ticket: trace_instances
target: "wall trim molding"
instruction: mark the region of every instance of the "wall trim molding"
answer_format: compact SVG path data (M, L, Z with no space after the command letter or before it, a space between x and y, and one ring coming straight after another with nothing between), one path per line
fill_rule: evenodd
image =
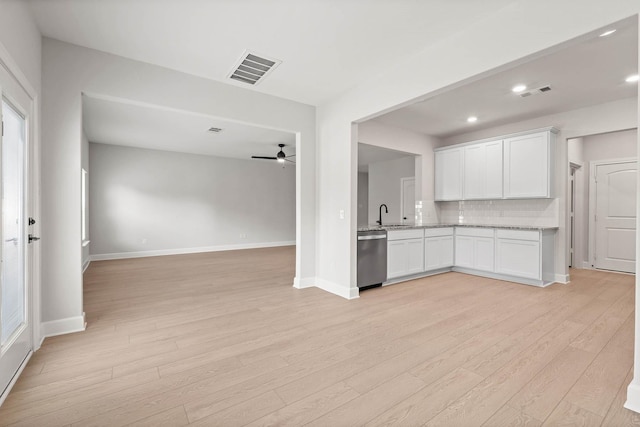
M636 384L633 380L629 385L627 389L627 399L623 406L628 409L637 413L640 413L640 385Z
M295 245L296 241L282 241L280 242L250 243L246 244L223 245L203 247L170 249L143 251L99 254L94 254L90 255L90 261L96 261L120 259L148 257L186 254L210 252L251 249L268 248L272 247L291 246Z
M44 337L49 337L71 333L84 331L86 328L85 313L83 312L81 316L77 316L68 318L44 322L41 325L41 335Z
M555 276L555 282L557 283L566 284L570 283L570 275L568 274L560 274L556 273Z
M82 273L84 273L86 271L89 266L91 262L91 256L90 256L83 262Z
M359 288L347 288L336 283L324 279L318 278L314 278L315 286L316 287L330 293L337 295L346 299L354 299L359 298Z
M300 278L296 277L295 276L293 283L293 287L297 289L303 289L313 287L315 287L315 277Z

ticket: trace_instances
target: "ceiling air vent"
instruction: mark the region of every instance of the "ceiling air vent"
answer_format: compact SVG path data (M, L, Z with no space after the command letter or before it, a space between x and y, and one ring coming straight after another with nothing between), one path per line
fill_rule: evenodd
M282 62L276 59L270 58L247 51L246 50L227 77L248 84L255 85L261 81Z
M212 127L208 129L208 132L219 133L222 131L222 128Z
M521 97L528 97L528 96L540 94L548 92L552 90L550 86L549 85L545 85L545 86L540 87L519 93L518 95Z

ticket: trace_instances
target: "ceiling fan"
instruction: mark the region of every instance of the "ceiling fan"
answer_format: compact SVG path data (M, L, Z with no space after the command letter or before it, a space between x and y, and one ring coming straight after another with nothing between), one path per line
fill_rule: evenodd
M281 163L288 162L292 163L296 163L288 158L293 157L295 157L295 155L291 155L287 156L284 152L283 149L286 145L281 143L277 145L280 147L280 151L277 153L275 157L257 156L251 156L252 159L259 159L276 160Z

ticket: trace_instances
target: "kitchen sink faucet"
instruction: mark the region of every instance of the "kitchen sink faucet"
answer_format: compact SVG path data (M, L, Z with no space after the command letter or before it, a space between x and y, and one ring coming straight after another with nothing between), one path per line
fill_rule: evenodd
M375 221L381 226L382 226L382 208L384 205L385 211L385 213L388 213L388 208L386 204L381 204L379 208L379 220Z

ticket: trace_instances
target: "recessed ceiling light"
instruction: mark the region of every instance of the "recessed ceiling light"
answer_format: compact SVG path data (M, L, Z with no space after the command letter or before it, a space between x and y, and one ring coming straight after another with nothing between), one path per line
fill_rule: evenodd
M640 76L637 74L629 76L624 80L629 83L637 82L640 80Z
M474 116L471 116L467 118L467 122L472 123L476 122L478 119L478 118Z
M605 37L610 35L616 32L616 29L613 29L606 31L599 35L599 37Z
M527 86L523 84L518 84L512 88L512 91L515 93L519 93L525 91L527 88Z

